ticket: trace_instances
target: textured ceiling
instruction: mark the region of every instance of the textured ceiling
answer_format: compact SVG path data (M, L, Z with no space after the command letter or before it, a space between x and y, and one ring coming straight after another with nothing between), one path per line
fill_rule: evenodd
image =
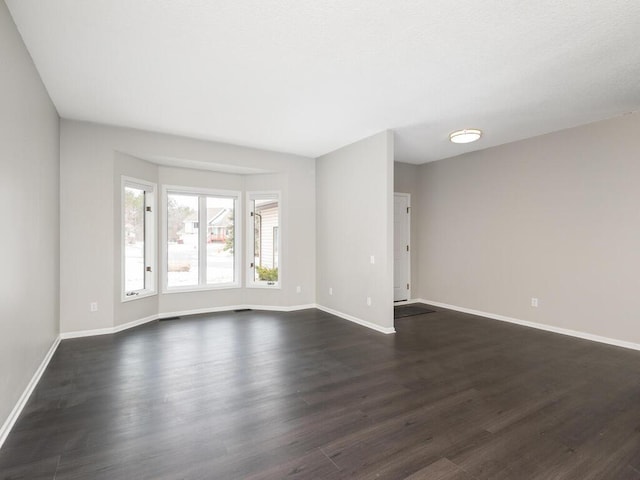
M614 116L640 108L640 2L636 0L540 0L536 2L484 0L217 0L5 0L61 117L153 130L315 157L385 129L396 131L396 161L423 163ZM450 131L467 127L481 128L486 133L478 143L456 146L447 142Z

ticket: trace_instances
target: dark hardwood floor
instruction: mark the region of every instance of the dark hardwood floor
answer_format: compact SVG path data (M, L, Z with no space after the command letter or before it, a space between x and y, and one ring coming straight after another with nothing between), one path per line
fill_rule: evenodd
M0 453L0 479L112 479L405 479L409 480L530 479L640 479L640 353L444 310L438 308L435 313L396 320L396 335L383 335L316 310L289 313L247 312L204 315L153 323L114 335L63 341Z

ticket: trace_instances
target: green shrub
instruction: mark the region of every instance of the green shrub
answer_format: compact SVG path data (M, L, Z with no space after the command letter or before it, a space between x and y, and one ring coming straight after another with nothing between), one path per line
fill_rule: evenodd
M278 268L272 268L257 266L256 268L258 275L259 280L264 281L278 281Z

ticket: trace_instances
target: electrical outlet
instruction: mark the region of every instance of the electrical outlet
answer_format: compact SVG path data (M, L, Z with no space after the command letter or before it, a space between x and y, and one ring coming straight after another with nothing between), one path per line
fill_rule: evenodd
M539 305L539 299L534 297L532 297L531 300L531 307L538 307Z
M301 286L297 286L296 289L296 293L301 293Z
M376 256L372 255L370 257L370 262L371 264L375 264L375 257Z
M96 302L91 302L90 305L90 310L91 312L95 312L98 311L98 303Z
M329 289L329 295L333 295L333 290L331 286Z
M366 302L369 307L370 305L371 307L372 303L371 297L367 297Z

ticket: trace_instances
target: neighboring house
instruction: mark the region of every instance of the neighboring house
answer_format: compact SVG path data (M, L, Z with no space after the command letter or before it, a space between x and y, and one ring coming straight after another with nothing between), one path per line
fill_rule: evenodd
M232 234L231 232L233 224L233 214L232 209L226 208L207 208L207 218L210 219L207 223L207 242L224 242Z
M207 223L207 242L223 242L231 235L231 231L233 224L232 209L216 207L207 209L207 218L209 219ZM183 221L184 225L181 234L193 234L197 233L199 228L198 213L194 211L187 216Z
M255 222L256 236L256 249L255 262L258 266L270 268L278 268L278 235L279 233L278 202L270 202L262 204L256 204L255 209L256 220Z

